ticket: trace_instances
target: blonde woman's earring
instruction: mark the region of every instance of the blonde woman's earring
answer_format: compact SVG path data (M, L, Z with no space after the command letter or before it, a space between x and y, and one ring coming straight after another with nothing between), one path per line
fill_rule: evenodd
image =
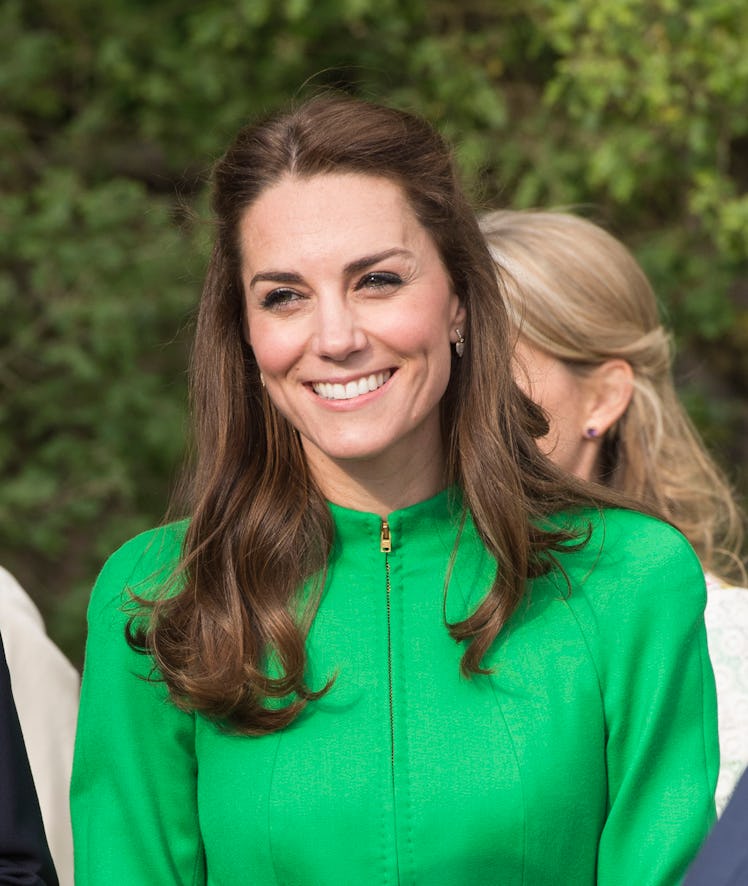
M455 351L458 358L462 357L464 353L465 342L465 338L460 329L456 327L455 331L457 338L455 345Z

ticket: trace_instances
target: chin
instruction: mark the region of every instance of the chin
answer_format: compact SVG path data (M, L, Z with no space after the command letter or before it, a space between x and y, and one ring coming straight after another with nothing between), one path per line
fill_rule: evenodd
M344 465L347 461L353 464L374 460L386 454L390 447L388 443L377 444L369 438L362 440L362 434L358 434L353 440L337 440L333 443L325 445L318 441L311 441L307 448L307 454L313 456L314 452L319 453L324 458Z
M387 453L387 447L379 448L373 448L370 446L362 447L359 440L355 445L340 447L324 450L319 450L329 459L341 463L349 462L353 464L376 460Z

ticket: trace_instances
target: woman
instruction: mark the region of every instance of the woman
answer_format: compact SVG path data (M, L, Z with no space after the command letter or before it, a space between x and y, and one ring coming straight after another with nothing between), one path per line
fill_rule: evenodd
M685 869L710 824L716 764L716 714L703 623L703 577L688 545L673 528L630 510L597 508L621 499L603 490L594 496L539 454L533 438L546 428L538 411L512 381L507 320L491 262L442 140L425 122L409 114L344 98L322 97L241 132L214 170L216 241L201 302L192 365L197 454L188 521L137 537L108 560L92 596L72 796L78 884L126 879L130 883L614 883L672 883Z
M745 578L740 559L743 519L727 483L705 449L677 397L673 382L670 340L659 319L655 296L646 276L629 251L618 240L591 222L568 213L498 211L484 216L480 223L505 285L510 315L519 334L516 350L517 380L547 412L551 430L539 445L560 466L586 480L595 480L631 497L680 528L693 545L707 573L708 597L706 621L719 698L719 729L722 756L716 804L721 811L748 760L748 679L745 665L748 646L748 590L727 584Z

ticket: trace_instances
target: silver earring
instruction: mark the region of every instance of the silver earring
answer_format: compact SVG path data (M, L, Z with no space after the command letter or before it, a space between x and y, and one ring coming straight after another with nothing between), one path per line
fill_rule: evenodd
M259 373L259 378L262 386L264 389L265 385L265 381L264 376L262 372Z
M458 358L462 357L464 353L465 342L465 338L459 328L455 328L455 333L457 337L457 340L455 344L455 351Z

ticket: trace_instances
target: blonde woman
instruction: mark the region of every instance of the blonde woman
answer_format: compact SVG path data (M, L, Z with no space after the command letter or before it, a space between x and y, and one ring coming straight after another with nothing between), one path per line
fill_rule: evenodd
M691 542L705 569L709 593L706 614L709 643L718 688L719 726L722 757L716 803L721 812L748 760L748 592L743 586L745 575L741 560L744 518L723 475L707 453L678 398L673 384L671 338L660 322L655 295L644 272L624 245L596 224L569 213L498 211L484 216L480 224L505 285L507 301L518 336L515 361L517 380L546 411L550 427L540 446L557 464L582 478L598 482L631 496L676 525Z

